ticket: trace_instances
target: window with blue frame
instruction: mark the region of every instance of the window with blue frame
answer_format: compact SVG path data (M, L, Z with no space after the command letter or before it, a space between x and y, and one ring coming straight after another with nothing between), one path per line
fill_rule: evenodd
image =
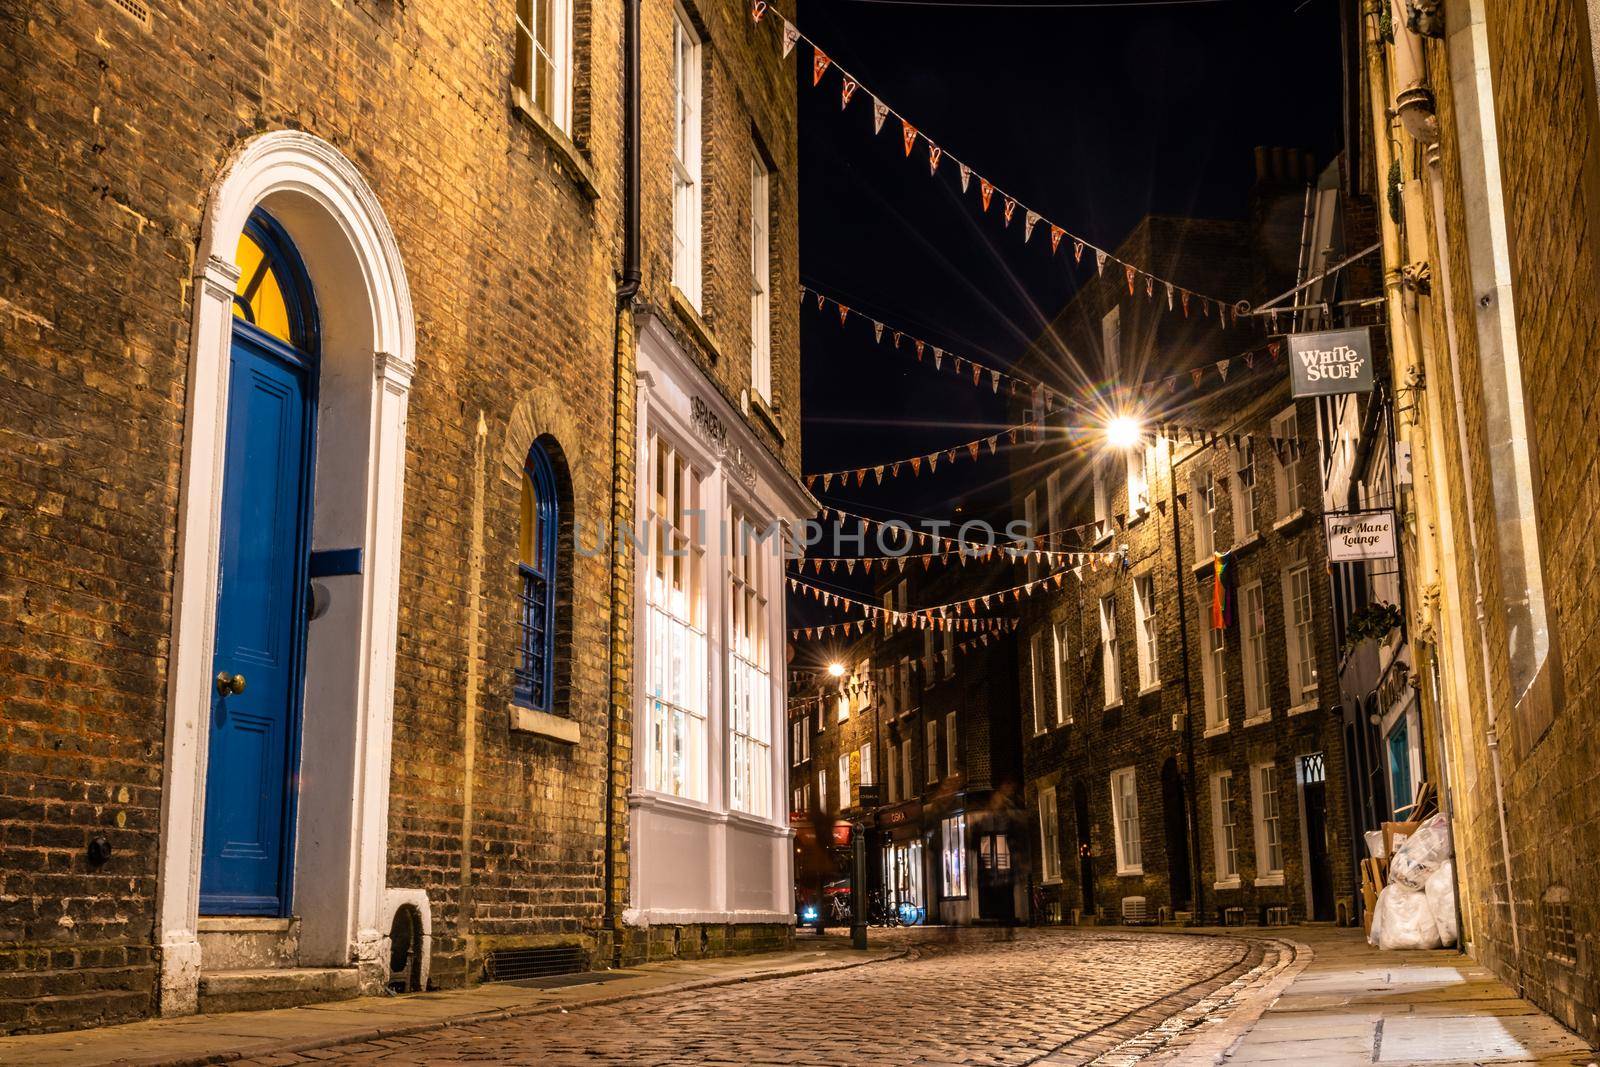
M1413 803L1411 762L1407 719L1402 716L1388 737L1391 780L1392 806L1395 819L1400 819L1402 809L1409 810Z
M520 580L519 607L519 653L514 675L513 700L520 705L543 711L552 710L554 668L555 608L560 519L555 474L551 457L544 443L535 442L525 459L521 489L518 569Z

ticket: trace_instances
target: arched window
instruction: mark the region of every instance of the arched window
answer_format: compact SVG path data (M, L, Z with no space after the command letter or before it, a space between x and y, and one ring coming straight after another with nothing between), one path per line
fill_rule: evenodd
M291 240L275 219L258 207L251 214L240 236L236 250L236 262L241 271L233 299L233 316L303 353L314 353L316 345L316 316L307 273Z
M554 647L554 611L560 523L556 481L551 458L544 445L536 441L524 462L521 496L518 567L520 578L519 653L514 678L513 700L520 705L543 711L552 710Z

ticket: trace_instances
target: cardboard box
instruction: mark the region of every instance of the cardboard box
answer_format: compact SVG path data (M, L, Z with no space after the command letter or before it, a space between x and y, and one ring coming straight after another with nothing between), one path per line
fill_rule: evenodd
M1414 833L1424 824L1420 821L1411 822L1386 822L1381 825L1384 837L1385 859L1392 862L1397 847L1407 838Z

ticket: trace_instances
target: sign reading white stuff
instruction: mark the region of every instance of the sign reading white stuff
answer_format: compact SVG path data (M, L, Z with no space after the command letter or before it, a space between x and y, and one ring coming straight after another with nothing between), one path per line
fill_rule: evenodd
M1288 335L1293 397L1303 397L1368 392L1373 389L1372 351L1369 327Z
M1393 510L1382 510L1324 515L1330 562L1334 563L1396 558L1395 517Z

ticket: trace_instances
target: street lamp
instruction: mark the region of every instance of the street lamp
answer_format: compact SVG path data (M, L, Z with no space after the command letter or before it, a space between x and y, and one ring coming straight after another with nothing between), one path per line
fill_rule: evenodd
M843 676L845 672L845 668L842 663L835 661L827 665L827 671L830 676L835 678L839 678Z
M1127 415L1119 415L1108 421L1106 428L1106 438L1109 445L1115 448L1125 450L1135 447L1139 442L1143 434L1142 424L1137 418Z

